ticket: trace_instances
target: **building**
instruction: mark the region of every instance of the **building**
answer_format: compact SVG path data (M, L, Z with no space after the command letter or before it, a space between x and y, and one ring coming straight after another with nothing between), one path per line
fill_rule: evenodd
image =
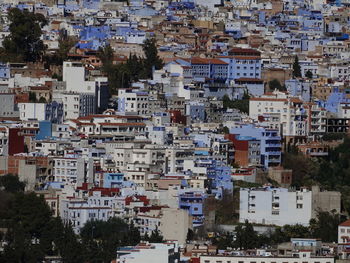
M326 211L330 212L333 210L340 212L340 193L335 192L321 191L316 187L311 191L304 188L299 191L291 191L285 188L281 188L263 187L264 188L240 189L240 222L247 220L252 223L282 226L288 224L294 224L309 225L309 221L317 216L317 211Z
M268 129L263 127L258 127L254 125L246 125L238 125L230 128L230 134L234 134L246 136L250 136L256 140L260 142L260 147L259 151L260 155L260 164L266 168L280 165L281 161L281 141L282 139L279 134L279 130L272 129Z
M165 263L163 262L174 263L179 262L180 258L178 244L170 241L165 243L142 243L136 246L132 247L122 247L117 250L117 263L135 263L144 262Z
M118 111L124 113L128 112L141 115L145 115L149 114L149 112L148 107L149 109L148 100L148 93L145 91L125 89L119 89L118 92Z
M338 226L338 253L341 259L347 260L350 259L350 219L343 222Z
M217 263L221 262L240 263L254 263L252 262L259 263L334 263L335 259L332 257L321 257L311 256L309 252L300 252L290 257L278 257L274 256L270 257L262 256L219 256L221 255L200 256L200 263Z

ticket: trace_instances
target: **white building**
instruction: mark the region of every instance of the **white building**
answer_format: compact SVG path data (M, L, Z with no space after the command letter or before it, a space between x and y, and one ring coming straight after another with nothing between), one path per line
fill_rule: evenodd
M145 115L149 113L148 96L148 92L144 91L125 89L119 89L118 92L118 111L123 113L128 112L135 113L139 115Z
M312 192L305 189L301 191L295 191L291 192L284 188L274 188L264 187L266 188L246 189L240 189L240 216L239 221L244 223L246 219L251 223L274 225L282 226L288 224L299 224L307 226L312 216Z
M349 243L350 241L350 219L342 223L338 226L338 244L347 243Z
M79 116L80 103L79 94L77 93L73 93L64 92L60 93L53 93L53 100L60 101L63 103L63 108L64 120L73 119L77 119Z
M178 244L173 242L169 242L167 243L154 243L140 244L134 247L127 247L118 249L117 254L117 263L146 263L144 262L161 263L167 262L172 263L179 262L179 257L178 255L179 251Z
M70 223L75 233L79 233L80 229L90 220L99 220L106 221L113 216L113 212L112 208L113 202L114 197L105 196L101 196L101 192L97 191L94 191L92 196L89 196L87 200L78 198L62 200L60 206L60 216L65 223Z
M332 257L311 257L310 252L301 252L296 254L291 257L277 257L255 256L223 256L219 255L207 256L200 256L200 263L254 263L311 263L334 263L335 259Z
M45 120L45 110L46 104L44 103L20 103L18 104L20 115L20 120L36 120L41 121Z
M282 226L288 224L301 224L307 226L311 218L317 218L317 211L331 212L334 210L339 214L341 210L341 196L339 192L333 191L320 191L319 187L313 186L311 191L305 188L297 191L292 191L285 188L275 188L269 187L246 189L241 189L240 194L240 222L247 220L252 223L255 223Z
M285 136L306 136L308 132L308 125L306 115L306 109L304 109L303 101L297 97L291 97L284 93L276 91L271 94L265 94L258 98L251 98L249 101L249 117L257 121L259 116L268 115L274 115L279 118L280 122L282 125L282 129L280 132Z
M350 220L347 220L339 225L338 228L338 254L341 259L349 261L350 259L349 245L350 239Z
M56 157L53 159L54 163L53 167L53 172L54 180L57 182L66 182L73 183L73 184L77 182L78 174L78 173L83 174L85 173L85 164L84 159L78 158L74 158Z
M85 68L82 63L78 62L64 62L63 65L63 79L66 83L66 91L70 92L87 93L95 93L95 81L87 81L85 80L86 76L85 72Z

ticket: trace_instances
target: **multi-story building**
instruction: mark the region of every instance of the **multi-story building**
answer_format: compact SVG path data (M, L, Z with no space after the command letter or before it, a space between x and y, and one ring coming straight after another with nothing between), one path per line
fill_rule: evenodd
M288 224L299 224L308 226L310 219L315 218L317 214L317 211L332 211L333 209L340 212L340 194L335 192L322 192L317 188L313 188L312 191L304 188L298 191L291 191L285 188L262 187L264 188L242 189L240 191L240 222L247 220L252 223L256 223L282 226ZM292 213L293 217L290 216Z
M216 263L221 262L242 263L250 263L254 262L259 263L306 263L304 262L311 263L334 263L335 261L334 257L311 256L309 252L295 252L292 257L274 256L269 256L269 257L261 255L262 256L234 256L214 255L200 256L200 263Z
M204 191L193 191L189 190L184 191L181 193L179 193L179 208L182 209L187 210L189 214L193 217L193 227L197 227L202 225L204 221L204 213L203 209L204 201L207 195L202 192Z
M100 190L92 191L92 195L85 199L80 198L68 199L61 200L60 207L60 216L64 223L70 223L75 233L79 233L81 228L90 220L97 220L106 221L113 216L113 199L114 201L113 193L115 193L117 189L113 190L112 188L108 195L102 195Z
M291 97L284 93L280 92L274 92L270 95L269 93L258 98L251 98L249 102L249 116L258 122L259 116L263 116L267 114L275 114L279 115L279 118L282 125L281 127L280 134L286 137L288 141L295 141L302 140L307 137L308 131L307 114L303 101L296 97Z
M211 59L197 58L191 58L191 62L192 74L194 78L199 79L205 80L206 79L211 79L220 80L225 82L227 80L228 76L228 63L221 59Z
M258 51L253 49L239 48L234 48L228 51L228 57L221 57L219 58L228 63L228 80L251 79L261 79L261 67L262 69L261 60L261 53Z
M149 114L148 103L148 92L144 91L128 89L119 89L118 92L118 111L123 113L128 112L141 115L145 115Z
M281 162L281 138L278 130L270 129L265 128L252 125L237 125L230 128L230 133L239 135L250 136L261 142L260 143L260 147L259 151L261 156L261 163L265 167L278 166Z
M232 141L235 151L234 155L234 159L236 163L243 167L252 166L261 166L261 142L257 138L250 136L246 136L238 134L228 134L227 137L230 141Z

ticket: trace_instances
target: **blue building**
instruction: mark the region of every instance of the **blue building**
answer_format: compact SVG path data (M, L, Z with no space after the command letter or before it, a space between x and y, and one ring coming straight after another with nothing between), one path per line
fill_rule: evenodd
M84 0L83 3L83 7L87 9L93 9L97 10L99 9L100 1L101 0Z
M36 136L35 135L36 140L42 140L47 139L52 137L52 125L51 121L40 121L39 124L39 131Z
M89 49L96 50L100 47L105 43L107 39L111 39L113 34L112 33L111 29L109 26L103 25L105 26L88 26L83 28L80 32L80 40L76 45L77 48L85 49Z
M106 188L120 188L123 186L124 180L124 174L122 173L103 173L103 187Z
M236 48L232 48L228 53L229 56L225 57L221 57L221 61L222 60L228 63L228 80L245 79L261 79L261 55L259 51L252 49Z
M63 109L63 103L55 102L57 101L52 101L51 103L47 103L45 106L45 120L47 120L55 124L61 124L63 121L63 114L64 116Z
M205 107L204 103L201 103L194 101L190 102L186 105L186 115L189 115L191 118L192 122L201 122L205 121L206 116Z
M307 80L291 79L285 82L286 87L290 95L297 97L301 97L303 101L307 102L310 101L311 87L311 82Z
M239 126L230 128L230 134L236 134L240 135L249 136L256 140L260 141L260 146L261 164L266 168L273 166L279 166L281 163L281 138L278 130L270 129L263 127L258 127L254 125L250 124L245 124Z
M0 80L8 80L10 77L10 69L8 65L9 64L5 64L0 62Z
M187 210L189 214L193 217L193 226L196 227L200 226L204 223L203 204L206 197L206 194L205 194L201 192L190 191L186 191L188 192L184 192L179 195L179 205L180 209L182 209Z

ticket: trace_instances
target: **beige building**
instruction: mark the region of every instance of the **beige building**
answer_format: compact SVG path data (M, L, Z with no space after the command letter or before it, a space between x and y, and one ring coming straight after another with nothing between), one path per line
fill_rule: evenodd
M162 211L161 224L159 229L162 233L165 240L177 240L181 244L186 244L186 241L188 230L193 228L192 225L192 218L186 210L170 208L163 208Z
M331 212L335 210L336 214L341 212L341 193L336 191L321 191L319 187L317 186L313 186L312 189L312 218L315 218L317 215L317 211L320 211Z
M270 167L268 171L268 177L275 181L282 187L288 187L291 185L292 181L292 170L290 169L285 169L282 167Z

